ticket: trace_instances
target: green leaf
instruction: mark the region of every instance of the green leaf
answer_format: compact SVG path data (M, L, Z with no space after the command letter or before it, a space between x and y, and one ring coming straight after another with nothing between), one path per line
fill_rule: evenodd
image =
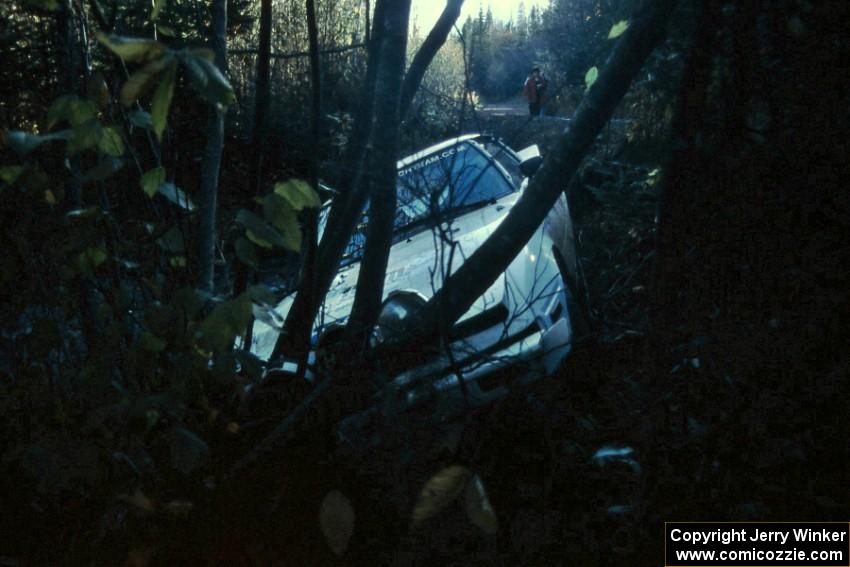
M159 186L159 193L171 202L181 208L189 212L193 212L196 210L196 206L186 193L174 185L173 183L165 182Z
M56 99L51 105L48 111L47 115L48 129L52 129L59 121L66 119L70 112L71 101L79 98L74 95L63 95Z
M140 180L140 184L144 192L151 198L156 194L160 186L165 182L166 172L165 167L157 167L145 173Z
M9 185L12 185L18 179L25 168L24 166L4 166L0 168L0 180Z
M200 325L200 344L210 350L217 351L230 350L235 337L244 334L252 317L252 302L247 294L242 294L235 299L219 304Z
M175 468L187 476L197 469L206 465L209 460L210 453L209 446L199 437L194 433L186 429L178 427L174 431L171 447L171 451L172 463Z
M101 247L89 247L77 256L77 266L79 271L90 276L97 267L104 263L107 258L106 252Z
M281 196L288 201L294 210L299 211L306 207L321 207L321 202L317 193L306 181L299 179L291 179L285 182L276 184L274 188L274 193Z
M103 129L101 138L98 142L98 148L104 153L108 155L117 157L123 155L124 151L124 144L120 133L114 126L110 126Z
M55 100L48 111L48 128L51 129L60 122L66 121L72 126L78 126L98 116L96 106L91 101L82 99L74 95L64 95Z
M592 66L586 73L585 78L586 89L588 89L594 84L598 77L598 70L596 66Z
M154 132L160 142L166 126L167 117L174 91L177 67L176 61L173 61L164 74L153 96L151 111L152 120L154 128Z
M141 38L134 38L119 36L97 32L96 39L111 51L123 59L128 62L140 62L153 60L163 54L166 50L166 46L154 40Z
M49 141L60 140L67 140L71 136L70 132L65 131L44 135L38 135L20 131L11 131L7 133L6 141L8 146L14 151L21 156L28 154L44 143Z
M158 77L168 69L170 65L174 64L174 56L167 54L148 63L140 69L134 72L122 86L119 96L120 102L126 107L131 105L145 94L154 85L154 79Z
M163 25L157 25L157 31L160 35L168 37L178 37L178 35L173 28Z
M257 244L263 246L256 238L263 242L280 247L286 247L287 243L281 234L261 218L248 210L242 209L237 214L236 221L241 224L247 229L246 236Z
M23 5L28 8L31 9L51 11L55 11L59 9L59 4L58 0L24 0Z
M194 88L204 100L214 105L219 105L225 107L236 101L236 97L232 87L227 79L213 62L204 57L185 54L182 59Z
M77 126L72 129L72 134L67 146L66 150L69 155L73 155L82 151L93 147L97 145L102 137L103 131L100 121L96 118L92 118L86 122Z
M29 154L47 140L42 136L36 135L21 131L10 131L7 136L7 142L8 146L21 156Z
M251 242L262 248L268 249L272 249L274 247L272 243L259 237L253 232L249 229L246 229L246 238Z
M166 342L152 333L145 331L140 338L140 345L143 350L156 353L161 352L166 348Z
M243 237L239 237L235 242L234 247L237 258L245 264L251 267L256 267L259 261L256 249L250 241Z
M106 179L118 171L123 167L124 163L122 160L112 156L106 156L98 162L98 164L86 172L83 177L85 181L101 181Z
M165 4L165 0L154 0L154 3L151 18L151 22L155 22L157 19L161 10Z
M608 39L614 39L618 37L624 33L628 29L629 25L629 20L621 20L612 26L610 30L608 35Z
M185 243L183 235L178 227L174 226L167 231L157 240L157 244L165 251L174 254L179 254L185 252Z
M294 251L300 251L301 243L301 233L296 213L288 201L276 193L271 193L258 201L262 204L264 217L281 232L286 243L285 247Z
M127 116L131 124L140 128L151 130L153 129L153 124L151 114L142 110L136 110L127 114Z

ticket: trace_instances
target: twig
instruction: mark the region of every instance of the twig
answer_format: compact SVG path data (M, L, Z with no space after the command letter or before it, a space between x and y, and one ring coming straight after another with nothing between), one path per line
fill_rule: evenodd
M347 51L366 47L367 43L359 43L346 46L322 50L318 53L321 55L341 53ZM309 51L299 51L301 52L282 53L284 54L276 53L271 54L270 57L276 59L291 59L305 57L309 57L310 53ZM258 53L258 49L230 49L227 55L253 55Z

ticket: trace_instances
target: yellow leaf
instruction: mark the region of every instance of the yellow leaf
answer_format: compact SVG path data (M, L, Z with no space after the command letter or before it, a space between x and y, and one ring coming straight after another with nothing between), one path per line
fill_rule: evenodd
M51 190L45 190L44 194L44 198L46 202L50 205L54 205L58 202L54 194Z
M471 474L465 466L453 465L442 470L428 480L419 495L412 514L412 528L417 528L425 521L435 516L445 508L461 494Z
M353 534L355 517L354 509L349 499L337 490L333 490L325 496L320 508L319 515L320 526L330 549L337 555L342 555L345 551Z
M467 515L472 523L488 534L495 534L498 530L498 520L487 495L483 483L477 473L468 481L465 492L465 507Z
M153 500L143 493L140 489L137 488L132 494L123 494L118 497L118 499L147 512L151 512L155 509L156 504Z
M285 182L276 184L274 188L274 192L288 201L290 205L295 211L299 211L306 207L321 207L321 202L315 190L304 180L294 178Z

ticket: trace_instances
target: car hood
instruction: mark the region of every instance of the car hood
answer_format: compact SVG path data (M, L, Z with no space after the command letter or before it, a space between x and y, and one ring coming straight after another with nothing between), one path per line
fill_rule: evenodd
M448 244L443 243L434 230L426 229L394 244L390 252L384 288L384 297L395 291L413 291L428 299L442 286L443 274L454 272L490 235L503 220L520 195L519 190L503 197L492 203L451 220L442 226L446 231L451 230L452 240L456 243L453 252ZM345 322L351 310L361 263L355 262L341 269L335 277L319 313L314 330L320 330L327 325ZM252 352L263 360L269 357L277 339L278 331L262 322L257 321L254 328ZM461 319L466 319L502 301L504 294L504 283L500 277L475 303ZM275 309L284 319L294 299L294 294L282 300Z

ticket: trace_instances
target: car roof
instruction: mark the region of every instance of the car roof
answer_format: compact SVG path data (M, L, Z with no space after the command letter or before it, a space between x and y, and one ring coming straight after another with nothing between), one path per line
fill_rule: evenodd
M449 139L419 151L402 159L397 162L397 168L401 169L420 159L433 153L463 142L474 139L479 138L481 135L477 133L472 133Z

